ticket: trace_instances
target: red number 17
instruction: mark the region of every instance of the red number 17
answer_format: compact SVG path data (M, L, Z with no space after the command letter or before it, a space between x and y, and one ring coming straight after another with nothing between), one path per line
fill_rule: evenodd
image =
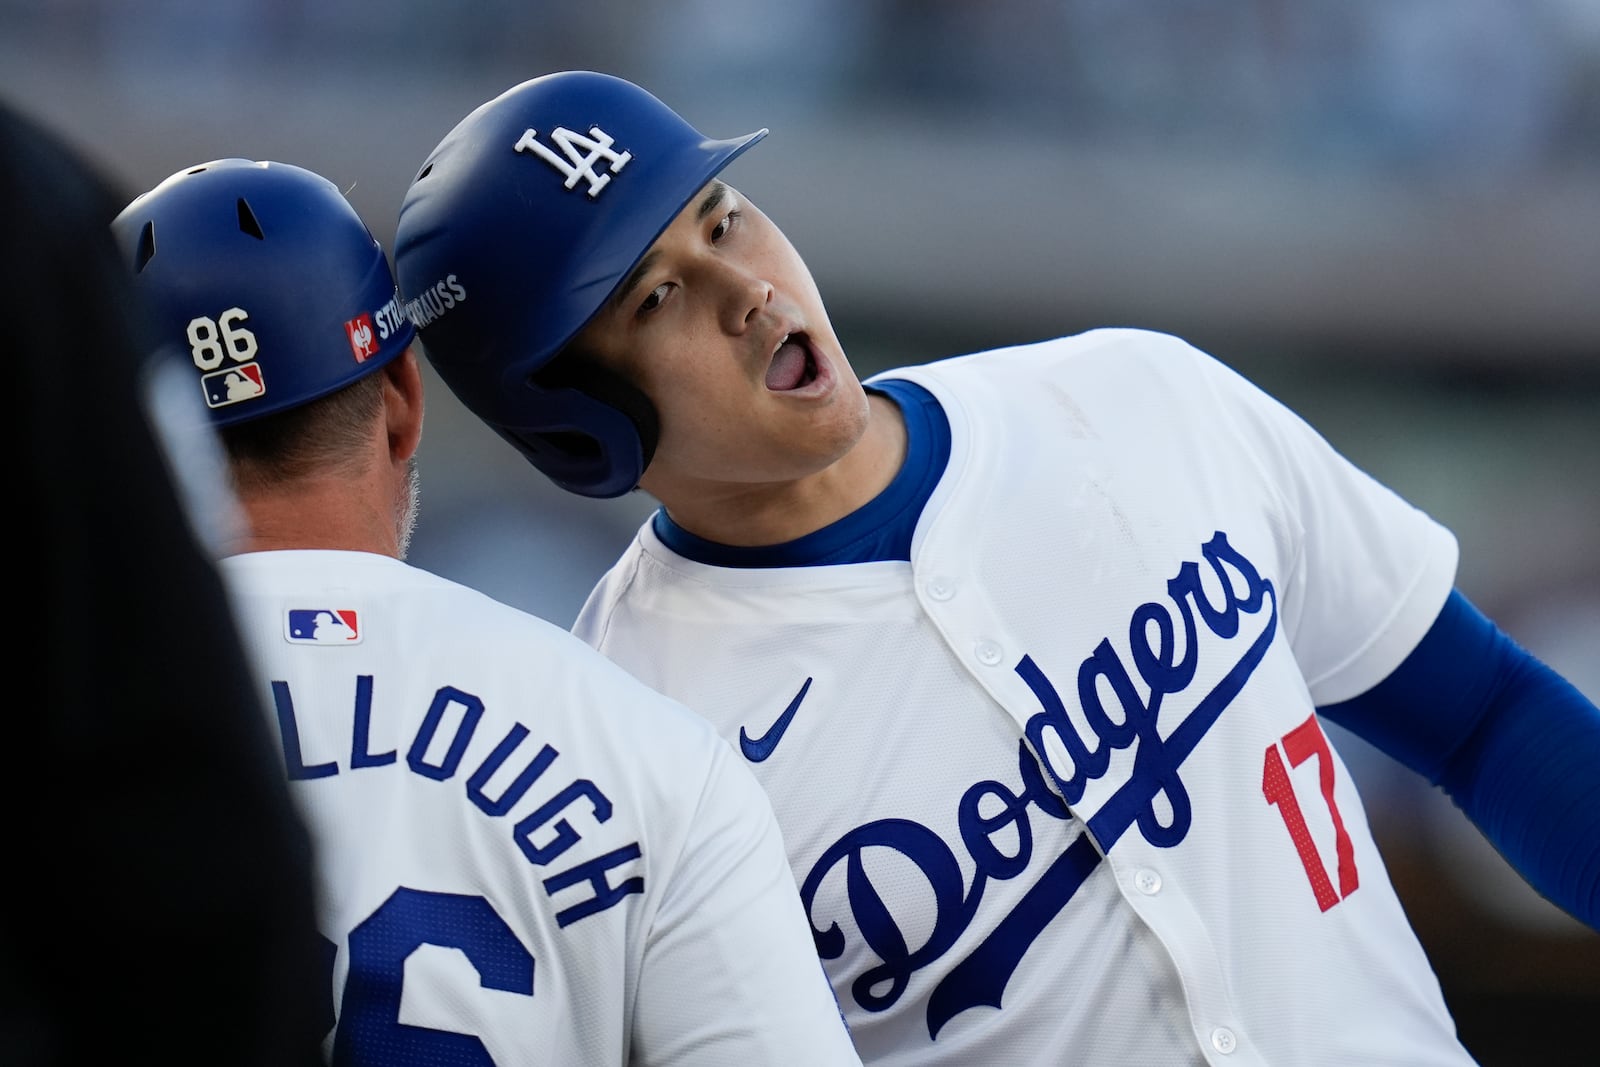
M1359 887L1352 843L1334 798L1334 763L1328 742L1314 715L1265 750L1262 788L1268 803L1278 808L1301 860L1321 910L1325 912ZM1321 793L1331 815L1336 844L1338 887L1336 892L1313 841L1280 751L1280 745L1291 766L1297 767L1313 756L1317 757Z

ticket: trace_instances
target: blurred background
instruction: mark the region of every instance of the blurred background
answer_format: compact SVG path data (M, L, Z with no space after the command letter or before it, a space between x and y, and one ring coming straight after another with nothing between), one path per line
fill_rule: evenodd
M299 163L335 180L388 247L404 189L429 150L470 109L524 79L566 67L600 69L641 82L713 137L770 127L773 135L728 172L807 256L859 373L1114 324L1175 332L1246 373L1302 413L1351 458L1456 531L1463 550L1460 586L1517 638L1600 700L1600 0L773 0L587 0L571 3L326 0L0 0L0 96L49 123L133 195L187 165L232 155ZM1444 798L1347 735L1340 735L1407 908L1439 972L1465 1041L1485 1064L1590 1063L1594 1012L1600 1008L1600 940L1529 891ZM652 507L645 497L595 503L559 493L470 417L435 379L422 457L423 509L411 560L564 625Z

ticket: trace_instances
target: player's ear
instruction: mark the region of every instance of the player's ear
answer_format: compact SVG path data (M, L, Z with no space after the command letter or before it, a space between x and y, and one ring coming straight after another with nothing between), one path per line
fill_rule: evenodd
M384 408L391 463L402 464L408 462L417 451L420 441L424 408L423 383L414 345L410 346L383 369L384 381Z

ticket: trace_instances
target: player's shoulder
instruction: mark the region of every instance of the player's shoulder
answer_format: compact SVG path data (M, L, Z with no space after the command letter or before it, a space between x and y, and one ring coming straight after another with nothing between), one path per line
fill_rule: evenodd
M584 688L602 690L627 699L621 703L631 706L642 704L667 706L673 703L604 656L571 632L550 621L500 601L483 592L425 570L406 567L419 591L431 590L439 621L452 620L453 639L470 648L527 665L540 661L549 679L558 676L569 684L581 683Z
M413 647L439 659L454 655L486 662L529 662L550 659L561 660L569 670L596 673L611 681L613 666L561 626L497 599L480 590L388 556L362 552L297 550L247 553L222 559L223 574L234 594L247 601L275 602L294 597L310 602L326 591L359 605L370 617L383 619L402 647Z
M572 631L576 638L597 649L604 648L615 618L629 591L635 587L645 556L645 543L657 542L653 529L653 518L646 518L629 544L591 589L573 624Z
M463 611L471 613L458 637L482 659L484 652L512 665L523 679L538 678L548 696L563 695L572 707L605 707L607 716L623 729L649 730L653 744L665 745L674 740L695 749L721 744L710 724L675 700L654 689L567 629L497 600L480 591L426 571L408 567L417 583L433 587L452 608L449 617L460 618Z
M601 732L649 731L653 744L667 745L682 754L716 741L714 730L698 716L645 683L560 626L444 576L386 557L359 552L257 552L223 560L225 575L233 592L272 611L287 596L314 595L316 591L334 589L361 609L367 630L382 627L388 648L413 651L414 656L461 671L486 694L509 696L536 688L548 711L587 720ZM604 726L594 720L598 709L605 709Z
M434 616L441 622L454 618L458 630L563 632L550 623L497 600L483 592L386 555L367 552L332 550L280 550L245 553L224 558L220 563L231 587L242 596L293 596L335 591L390 610L425 615L447 604L453 614ZM454 614L458 607L464 614Z
M1107 367L1131 371L1171 369L1178 364L1191 364L1213 360L1211 356L1183 338L1159 330L1119 327L1103 327L1079 333L956 355L882 373L875 378L900 378L938 380L1036 378L1042 375Z
M1027 343L979 351L882 372L868 382L901 378L926 387L947 406L980 402L985 396L1011 407L1032 396L1044 402L1054 390L1091 395L1101 391L1109 396L1143 396L1153 403L1159 397L1170 397L1172 402L1207 392L1202 382L1212 375L1217 360L1201 349L1174 334L1144 329L1108 327Z
M977 361L1013 366L1019 374L1061 367L1118 366L1136 370L1146 367L1171 369L1174 364L1190 363L1211 358L1190 342L1176 335L1156 330L1124 327L1105 327L977 354Z

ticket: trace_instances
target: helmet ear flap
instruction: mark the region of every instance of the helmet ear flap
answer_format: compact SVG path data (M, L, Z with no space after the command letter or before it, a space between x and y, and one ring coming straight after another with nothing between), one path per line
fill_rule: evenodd
M523 446L544 455L543 467L595 468L602 484L565 486L586 496L615 496L633 490L652 460L659 441L659 415L647 395L623 375L577 352L567 351L534 373L528 383L535 394L557 401L565 416L563 429L523 431ZM574 403L576 394L593 403Z

